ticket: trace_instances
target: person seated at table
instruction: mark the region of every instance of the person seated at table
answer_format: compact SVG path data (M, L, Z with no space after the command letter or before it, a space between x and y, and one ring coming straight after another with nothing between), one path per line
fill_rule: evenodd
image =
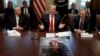
M78 14L78 10L76 8L76 3L72 3L71 5L71 9L70 9L67 11L71 14Z
M54 32L59 30L57 29L63 29L65 25L65 24L60 22L61 19L59 15L56 10L56 6L54 5L50 5L49 12L50 13L47 13L43 14L43 19L42 20L43 24L39 24L39 28L42 30L47 30L45 31Z
M84 31L88 32L89 30L90 24L90 20L87 16L86 10L81 10L79 14L79 16L75 17L72 23L72 27L71 28L72 32L77 33L86 32Z
M6 27L9 29L18 30L28 29L28 19L26 15L23 15L22 17L21 12L21 8L20 7L16 7L14 10L14 14L12 14L9 18L9 19L8 23L9 21L8 26L10 27Z
M68 56L67 52L68 54L68 49L64 44L59 42L56 40L51 40L49 44L51 45L47 47L49 48L43 48L43 55L41 56Z

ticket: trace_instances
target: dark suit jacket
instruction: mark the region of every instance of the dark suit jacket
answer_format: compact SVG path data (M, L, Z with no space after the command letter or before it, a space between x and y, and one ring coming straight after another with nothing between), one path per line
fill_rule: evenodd
M5 8L4 12L5 14L5 16L9 16L14 13L14 9L12 8Z
M24 7L22 7L21 9L21 13L23 16L24 12ZM29 6L28 8L28 12L30 15L31 12L29 11L31 11Z
M80 20L80 16L78 16L75 18L74 19L71 26L72 26L71 29L73 33L74 31L74 29L78 29L79 28ZM88 32L89 31L90 23L89 19L90 21L90 19L86 16L84 20L84 22L83 29L80 30L84 30Z
M0 29L3 29L4 28L4 24L2 18L0 16Z
M23 26L23 29L28 29L29 25L27 16L23 15L24 16L21 15L19 19L19 24L22 28ZM10 17L8 22L10 23L6 24L9 26L6 28L11 29L13 29L11 28L16 27L16 23L17 25L16 20L15 14L12 14Z
M9 20L9 16L13 14L14 13L14 9L12 8L5 8L4 13L4 27L6 27L8 23L6 22Z
M90 30L93 31L95 30L96 22L96 11L92 8L90 8L90 15L91 13L90 18Z
M50 30L49 29L49 21L50 23L49 18L49 13L43 15L43 19L42 20L46 31ZM56 14L55 17L55 31L59 30L58 29L58 27L60 23L60 18L59 14Z
M74 14L78 14L78 10L76 8ZM72 9L70 9L69 8L68 13L71 13L72 11Z

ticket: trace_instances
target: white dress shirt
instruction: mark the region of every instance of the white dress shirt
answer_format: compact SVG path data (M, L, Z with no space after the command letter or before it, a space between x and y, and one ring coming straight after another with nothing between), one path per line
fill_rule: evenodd
M29 14L28 9L29 8L24 8L24 14Z
M20 25L19 24L19 17L20 16L16 15L16 24L17 22L16 26Z

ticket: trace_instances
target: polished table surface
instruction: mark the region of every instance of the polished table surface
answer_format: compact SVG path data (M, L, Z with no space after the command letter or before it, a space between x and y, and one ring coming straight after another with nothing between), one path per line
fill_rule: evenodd
M39 56L39 50L41 46L40 47L40 43L41 37L45 37L45 32L40 32L32 30L33 31L18 31L22 34L21 35L20 37L11 37L3 34L1 30L0 35L0 56ZM66 44L69 43L70 51L73 51L70 53L74 55L71 56L100 56L100 34L96 32L93 32L95 33L91 33L95 36L91 39L84 39L80 37L77 36L77 38L75 34L71 35L73 36L69 38L71 39L67 39L71 41L67 41Z

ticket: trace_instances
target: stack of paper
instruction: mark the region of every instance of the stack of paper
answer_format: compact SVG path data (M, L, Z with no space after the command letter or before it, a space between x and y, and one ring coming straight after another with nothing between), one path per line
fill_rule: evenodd
M71 31L65 31L67 32L63 32L53 33L46 33L46 37L62 37L71 36L71 34L72 36Z
M46 37L56 37L55 33L46 33Z
M93 38L93 34L85 33L81 33L81 37L84 38Z
M56 33L56 36L60 37L71 36L71 31L67 31L65 32L60 32Z
M9 37L10 36L21 36L21 33L17 32L19 31L13 30L8 30L7 32Z

